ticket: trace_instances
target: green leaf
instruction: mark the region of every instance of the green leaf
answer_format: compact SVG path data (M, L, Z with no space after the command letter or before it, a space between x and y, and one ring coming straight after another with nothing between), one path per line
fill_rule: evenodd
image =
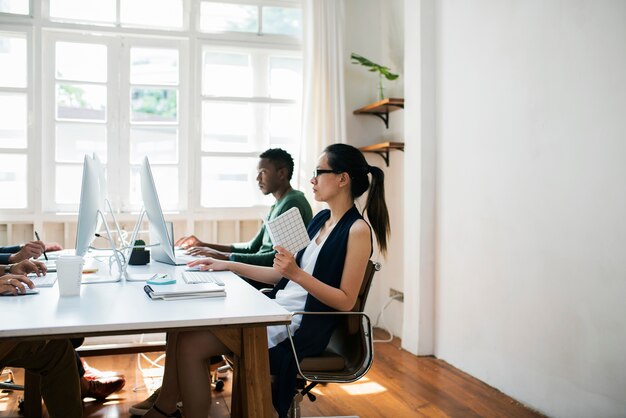
M388 67L377 64L364 57L360 55L355 53L351 53L352 64L359 64L369 68L369 72L377 72L384 76L389 80L393 80L398 79L399 75L391 72L391 71Z

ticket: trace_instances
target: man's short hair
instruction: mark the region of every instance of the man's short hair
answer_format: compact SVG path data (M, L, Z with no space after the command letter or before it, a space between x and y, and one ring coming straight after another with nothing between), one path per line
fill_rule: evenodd
M270 161L274 165L276 169L286 167L288 171L288 179L291 180L293 174L294 166L294 162L292 157L289 153L282 149L278 148L272 148L265 151L259 155L259 158L266 159Z

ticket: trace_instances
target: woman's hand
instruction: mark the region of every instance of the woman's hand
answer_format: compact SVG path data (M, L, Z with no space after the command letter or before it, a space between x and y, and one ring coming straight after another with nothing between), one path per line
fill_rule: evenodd
M296 263L294 255L287 250L283 247L277 245L273 249L277 251L275 255L273 266L274 269L279 272L282 276L294 281L296 281L296 278L299 271L301 271L300 267Z
M36 286L26 276L21 275L8 274L0 277L0 294L11 294L13 295L24 294L26 290L26 286L32 289Z
M190 262L186 265L189 267L197 267L201 271L221 271L228 270L228 266L229 262L216 259L208 257Z
M47 268L45 264L41 262L32 260L24 260L20 262L15 264L11 268L11 273L17 275L25 275L30 273L34 273L38 276L45 275L47 272Z

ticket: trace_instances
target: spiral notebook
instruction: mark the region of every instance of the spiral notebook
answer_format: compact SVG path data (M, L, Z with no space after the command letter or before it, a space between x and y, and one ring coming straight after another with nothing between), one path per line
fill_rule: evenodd
M273 244L282 246L295 255L299 251L307 247L310 241L305 225L300 212L298 208L293 207L274 219L264 222Z
M214 283L191 284L182 283L178 284L162 285L152 287L149 285L144 286L145 293L152 299L175 300L216 297L223 297L227 295L224 288Z

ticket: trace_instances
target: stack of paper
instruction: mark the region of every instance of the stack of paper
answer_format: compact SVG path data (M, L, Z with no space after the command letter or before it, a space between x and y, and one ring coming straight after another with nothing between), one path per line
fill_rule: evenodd
M153 286L148 285L144 286L144 290L151 299L176 300L201 298L216 297L223 297L227 295L223 287L213 283L201 283L197 284L177 283L177 284Z

